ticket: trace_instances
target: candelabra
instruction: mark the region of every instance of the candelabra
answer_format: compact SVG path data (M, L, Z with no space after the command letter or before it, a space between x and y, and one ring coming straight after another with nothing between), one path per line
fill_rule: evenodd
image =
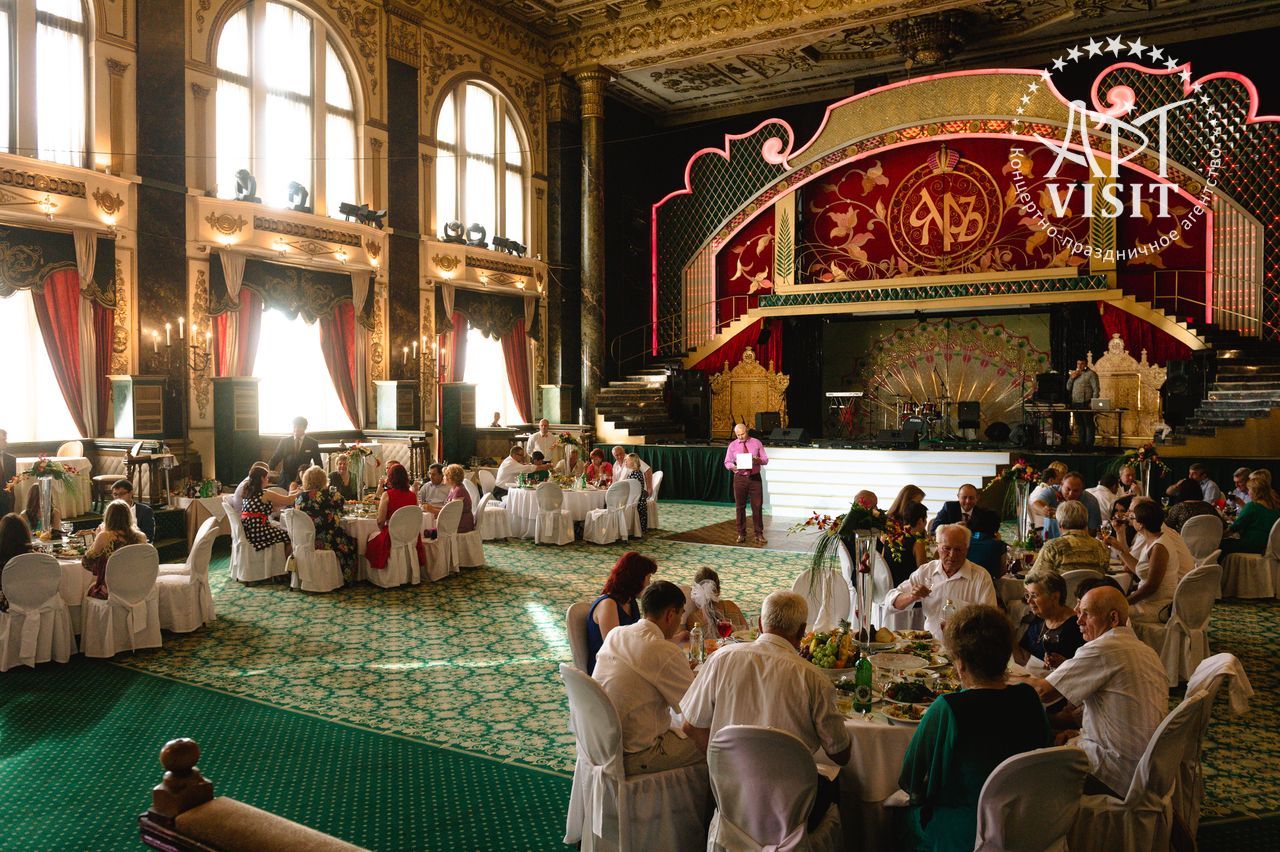
M212 320L202 336L196 323L193 322L188 336L185 317L179 317L177 322L178 340L176 346L172 338L173 324L166 320L164 324L166 374L172 379L175 365L180 375L179 389L175 396L181 434L181 476L190 478L189 459L189 442L188 401L192 374L205 376L210 368L212 359ZM153 354L159 355L160 330L152 330Z

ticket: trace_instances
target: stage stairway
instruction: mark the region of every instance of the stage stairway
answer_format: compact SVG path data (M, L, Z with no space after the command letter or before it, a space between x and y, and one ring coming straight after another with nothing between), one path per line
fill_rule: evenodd
M1214 380L1207 390L1206 398L1172 439L1171 443L1183 443L1188 436L1217 436L1219 430L1244 427L1249 420L1268 419L1280 405L1280 345L1241 336L1233 332L1211 328L1197 330L1210 341L1214 348Z
M662 366L643 369L620 380L611 382L599 392L596 405L595 430L596 442L602 444L624 443L635 444L684 441L685 436L684 427L671 419L666 398L667 369Z

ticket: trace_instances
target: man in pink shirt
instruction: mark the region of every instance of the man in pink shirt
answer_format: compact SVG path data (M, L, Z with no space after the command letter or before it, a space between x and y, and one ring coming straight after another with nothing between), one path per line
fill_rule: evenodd
M746 506L749 499L751 506L755 541L759 544L765 544L762 510L763 494L761 467L769 462L761 440L748 436L748 426L740 423L734 427L735 437L727 448L724 464L733 476L733 493L736 507L737 543L746 542ZM751 467L739 469L738 460L741 454L749 454Z

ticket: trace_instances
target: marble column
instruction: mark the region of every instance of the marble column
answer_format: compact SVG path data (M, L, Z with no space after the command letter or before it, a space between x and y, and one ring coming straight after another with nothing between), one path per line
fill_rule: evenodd
M580 173L580 144L582 136L576 86L566 76L555 74L546 80L548 112L547 135L547 181L548 185L547 222L547 261L551 268L547 289L547 325L550 333L546 346L548 382L576 387L579 380L580 325L575 319L580 315L580 291L578 262L581 256Z
M611 76L607 71L598 68L574 74L580 92L582 125L581 248L581 329L582 374L581 384L582 422L590 424L594 423L597 395L602 384L605 351L604 312L605 248L603 141L604 137L603 114L605 86Z

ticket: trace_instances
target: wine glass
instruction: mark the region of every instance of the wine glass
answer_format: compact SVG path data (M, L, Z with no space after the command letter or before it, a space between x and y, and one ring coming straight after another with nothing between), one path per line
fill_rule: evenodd
M727 617L721 616L717 621L716 626L719 637L723 640L728 638L733 633L733 626Z

